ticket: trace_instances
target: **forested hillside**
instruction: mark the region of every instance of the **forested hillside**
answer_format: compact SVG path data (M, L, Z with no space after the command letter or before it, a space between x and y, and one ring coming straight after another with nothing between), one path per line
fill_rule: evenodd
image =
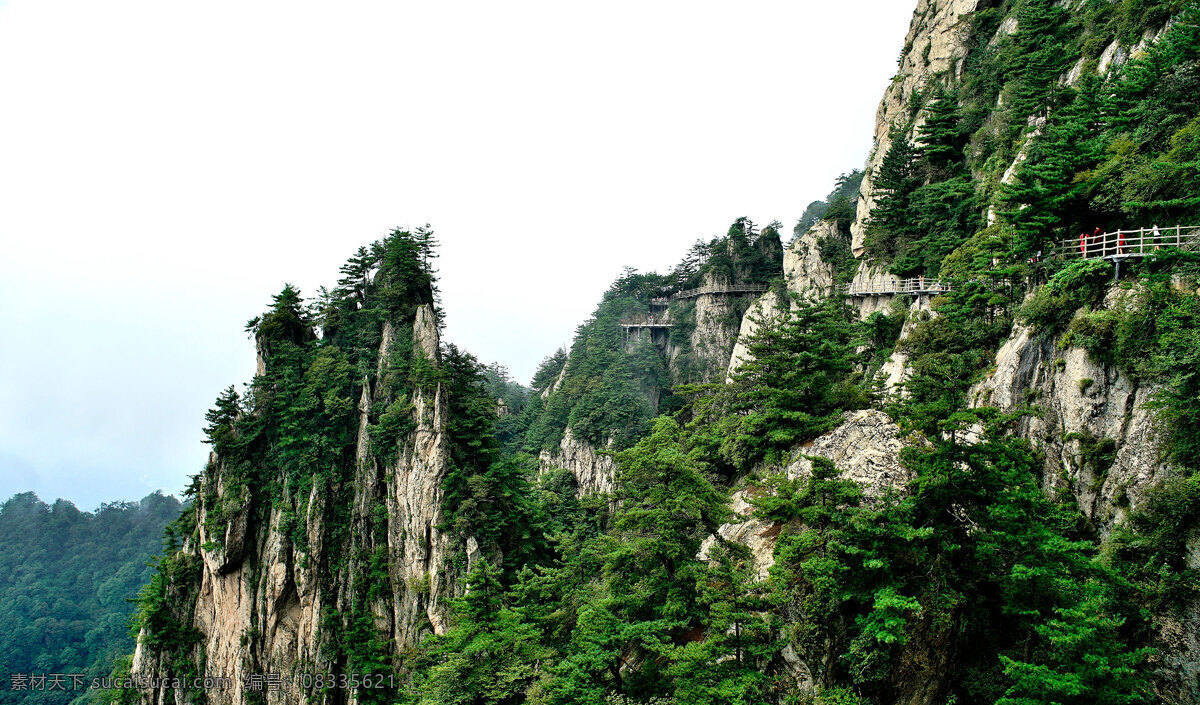
M190 693L215 703L575 703L1058 704L1200 703L1200 367L1200 256L1181 240L1129 256L1058 247L1083 232L1172 226L1200 241L1200 3L1177 0L920 0L896 76L881 102L871 158L810 207L785 248L779 226L737 220L724 236L698 243L669 274L625 272L565 349L549 355L526 390L440 339L431 232L399 230L350 258L336 287L307 302L290 286L248 328L258 341L259 369L246 394L224 393L208 418L214 457L191 491L195 504L172 528L176 541L140 598L140 641L131 672L143 676L282 674L291 690ZM114 695L157 705L176 702L169 688ZM360 677L313 681L315 672Z
M690 290L755 283L778 284L782 278L782 250L778 223L760 229L745 217L732 224L725 236L697 242L669 275L628 271L609 288L592 318L578 328L570 354L551 356L545 360L533 379L534 395L524 417L528 427L522 449L534 454L555 449L569 428L574 437L594 445L624 449L645 434L653 417L678 408L680 400L671 394L676 384L710 381L723 375L732 347L732 339L751 300L746 296L721 296L718 303L713 295L682 299L670 297ZM647 319L654 299L660 301L659 319L673 323L666 340L659 344L620 328L620 323Z
M153 574L150 559L161 551L163 528L180 514L180 504L176 498L155 493L137 502L106 503L95 513L80 512L73 504L62 499L49 506L30 493L17 494L0 506L0 670L8 679L12 674L85 673L88 679L109 673L115 661L131 652L134 642L130 632L130 619L134 610L131 601ZM7 687L0 691L0 703L66 703L82 694L78 691L52 690L18 692Z

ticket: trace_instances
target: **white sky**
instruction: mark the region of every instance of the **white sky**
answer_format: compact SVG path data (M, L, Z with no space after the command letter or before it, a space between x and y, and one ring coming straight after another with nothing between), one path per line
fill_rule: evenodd
M528 380L540 359L569 340L623 265L664 272L697 237L720 234L739 216L792 226L808 202L824 196L839 173L863 164L869 150L877 102L894 72L914 0L691 2L303 2L131 0L0 0L0 499L31 488L44 498L66 497L89 509L104 501L138 498L158 488L177 493L203 465L202 415L223 387L250 379L254 353L241 328L289 280L308 293L335 280L343 259L393 226L433 225L443 244L440 269L448 339Z

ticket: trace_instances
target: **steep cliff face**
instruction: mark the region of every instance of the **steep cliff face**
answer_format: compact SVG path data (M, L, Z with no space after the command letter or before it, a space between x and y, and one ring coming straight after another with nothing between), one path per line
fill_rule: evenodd
M900 349L895 349L881 366L877 374L880 389L885 398L891 399L903 394L903 385L909 372L909 357L903 350L903 344L914 332L920 323L930 320L936 315L933 305L933 295L919 295L913 297L908 303L907 311L902 313L892 312L892 315L902 315L904 319L895 345ZM878 305L880 311L892 305L894 297L867 297L855 301L860 304L860 313Z
M387 548L393 557L389 579L393 597L394 641L398 650L413 645L431 628L436 633L442 633L446 626L443 609L443 598L455 589L455 572L450 569L450 539L441 531L442 481L447 471L448 456L446 423L447 405L442 385L438 382L431 393L423 389L416 390L413 412L416 427L409 440L404 441L395 468L384 467L383 482L387 490ZM439 342L435 313L430 305L418 307L413 332L414 345L427 360L438 360ZM386 605L381 602L371 607L385 611ZM360 506L364 515L371 509L364 503Z
M844 243L844 236L835 220L821 220L785 248L783 255L783 273L785 289L788 296L794 295L809 301L818 301L835 294L837 286L837 271L835 263L827 261L822 257L822 244L834 241ZM784 302L777 291L769 291L753 301L743 314L740 325L734 337L734 346L728 359L727 378L750 358L747 343L764 325L772 325L780 314L779 308Z
M872 409L849 413L841 425L816 439L793 449L794 460L782 468L762 468L759 476L780 473L790 480L805 478L812 473L812 457L826 458L834 463L843 478L853 480L861 485L867 500L877 499L891 491L903 491L912 475L899 463L899 454L905 443L900 430L886 414ZM757 580L765 580L774 561L774 546L781 527L753 516L754 509L749 500L764 493L757 478L747 478L746 487L731 493L730 507L737 521L724 524L702 544L700 558L706 559L719 538L746 546L751 552L754 574Z
M690 300L672 304L675 310L667 320L688 320L687 330L680 342L668 342L651 355L662 355L668 373L663 381L638 380L637 395L645 399L650 407L657 409L664 389L677 381L708 382L722 380L737 354L736 350L741 330L748 326L746 309L750 297L717 292L702 294ZM568 424L552 448L540 450L538 454L539 469L544 472L557 468L570 470L575 477L579 493L611 492L615 485L615 464L611 452L616 449L615 434L606 435L598 441L584 438ZM728 285L728 281L709 271L700 281L700 287L718 289ZM569 362L556 381L542 393L546 400L562 386L571 369ZM622 355L636 356L636 347L627 343L622 348ZM575 359L586 353L578 352Z
M745 297L720 293L702 294L695 299L692 310L694 324L688 338L689 345L685 351L675 346L668 347L667 354L676 378L683 379L683 358L687 357L687 365L698 381L713 381L722 379L722 374L728 367L733 354L746 304ZM701 288L719 288L731 283L709 271L704 277L701 284Z
M738 332L736 342L730 357L727 372L727 379L735 373L741 365L752 359L747 343L765 326L772 326L780 313L779 308L782 304L779 295L773 291L769 291L754 301L744 315Z
M925 88L931 76L946 72L957 73L961 72L971 38L964 21L981 3L977 0L919 0L905 43L897 73L885 93L877 110L875 135L857 206L857 216L852 228L852 246L856 256L862 255L866 224L875 203L872 195L874 178L891 144L890 132L893 125L905 122L912 94ZM919 118L909 135L913 136L921 123Z
M239 681L253 674L280 673L290 689L271 692L267 701L283 703L327 702L327 695L297 686L299 673L342 673L351 663L330 644L345 631L339 620L352 614L364 614L375 636L387 642L378 645L386 655L415 646L426 633L445 630L444 603L457 575L449 559L450 539L441 531L442 481L447 469L446 404L441 383L428 390L416 389L411 410L412 430L399 439L395 461L378 465L368 451L371 405L384 402L381 394L365 384L356 409L360 413L353 484L341 488L316 484L304 496L292 496L273 506L260 522L253 517L250 488L242 484L231 504L223 461L214 453L203 476L196 525L198 539L185 545L182 552L202 559L198 584L181 584L175 598L193 613L196 642L186 654L186 660L202 666L202 673L225 675ZM399 336L390 322L384 327L379 354L379 380L386 376L393 346L412 343L414 353L434 361L438 359L437 315L428 303L417 308L410 336ZM131 669L136 676L164 678L181 676L180 663L148 645L150 635L143 629ZM239 704L246 702L246 689L209 690L209 702ZM144 695L147 702L168 705L183 691L163 689ZM221 503L222 521L214 526L210 519L214 499ZM348 517L339 516L331 502L347 502Z
M775 225L758 230L749 220L739 219L725 236L697 245L671 275L631 273L614 283L592 319L581 328L565 363L551 384L547 376L540 392L541 404L531 411L529 450L537 455L541 472L559 468L571 470L581 494L613 490L615 466L611 453L628 447L644 433L675 385L718 382L726 378L748 311L758 293L737 288L750 284L763 285L778 278L783 260L788 259L797 270L810 266L824 272L815 243L821 233L812 234L804 243L811 246L812 253L784 252ZM621 327L635 322L652 323L659 327Z
M634 446L628 457L645 459L666 477L693 459L719 482L694 506L718 507L729 489L734 519L716 528L698 519L668 539L706 537L698 557L720 569L722 543L749 548L750 592L801 556L774 553L819 514L798 512L778 522L755 516L752 500L767 491L766 474L795 480L820 476L816 456L831 461L841 476L861 486L866 511L898 498L922 506L908 533L854 537L889 557L821 575L805 588L803 572L772 588L799 602L833 584L831 595L867 573L879 577L910 560L916 568L896 587L884 582L831 614L782 607L771 614L791 623L769 641L785 645L764 659L762 673L784 674L805 694L850 683L875 690L872 702L948 702L954 696L983 702L1005 696L1004 658L1026 654L1046 621L1023 623L1030 636L988 655L986 670L965 669L970 621L987 620L986 639L1016 635L1010 615L1031 606L1048 620L1065 616L1076 595L1039 606L998 600L1006 592L1021 592L1022 559L1058 551L1059 527L1050 521L1027 536L1005 522L1040 521L1072 503L1044 502L1069 496L1096 529L1095 543L1065 541L1080 565L1146 500L1150 489L1175 472L1148 404L1156 389L1092 358L1063 335L1039 335L1018 317L1021 285L935 295L843 297L842 288L887 290L897 277L884 259L852 259L836 220L821 221L781 252L741 220L727 237L698 247L672 276L627 274L608 293L569 353L542 371L523 428L538 470L568 469L580 495L618 490L615 451ZM349 463L331 475L284 473L266 483L250 481L237 454L215 452L200 480L193 530L164 591L180 629L169 639L146 627L132 668L143 677L187 673L187 667L240 678L252 673L368 672L372 664L393 664L428 633L446 633L446 603L464 566L477 565L484 553L474 538L443 532L446 476L453 473L452 402L440 377L437 314L427 291L406 315L381 317L378 339L367 333L353 339L371 350L369 365L356 358ZM822 401L783 399L769 414L748 403L714 419L722 425L703 428L709 421L670 391L680 383L726 381L750 358L747 340L774 325L792 300L846 302L861 324L828 346L835 332L754 380L754 392L797 392L821 372L820 368L799 368L807 356L850 361L819 383L838 404L808 435L784 435ZM913 100L936 77L962 78L967 54L980 46L997 46L1019 30L1015 17L993 15L994 36L970 36L971 14L985 7L1002 14L1016 5L985 0L919 0L899 71L878 109L875 139L849 247L858 256L872 207L872 177L888 150L894 124L915 138L925 117ZM551 670L572 675L595 666L585 679L624 698L623 677L639 672L650 679L667 677L644 667L650 662L634 637L615 629L609 662L572 653L594 624L570 624L577 606L632 576L652 553L627 553L606 564L559 555L537 569L606 573L554 584L534 600L563 600L552 651L536 651L524 672L530 682ZM1199 607L1183 604L1153 618L1163 648L1152 663L1176 701L1196 702L1195 675L1200 672ZM1050 118L1018 118L1019 136L989 165L976 216L990 225L999 219L994 201L995 183L1014 184ZM977 421L963 407L1029 412L997 437L1027 439L1041 455L1027 453L1022 442L996 449L982 433L955 444L944 430ZM688 653L690 644L714 648L710 660L687 663L694 673L741 663L718 654L729 625L697 618L671 638ZM656 414L683 409L697 427L657 448L636 447ZM266 696L268 702L361 702L372 694L300 690ZM676 517L628 521L615 543L622 552ZM982 271L1014 264L976 241L954 240ZM745 449L723 442L731 437L747 445L773 433L785 439L769 454L739 455ZM959 580L978 561L987 575L978 582L940 592L931 584ZM753 282L776 284L781 260L784 286L755 298L729 286ZM1103 303L1106 308L1137 307L1137 294L1114 286ZM276 373L277 355L262 344L259 351L259 377ZM1005 458L1019 469L953 452L1014 451ZM1120 45L1098 56L1101 73L1127 58ZM961 176L973 189L981 179L963 145ZM242 689L210 694L210 700L249 705ZM869 624L847 651L835 654L834 642ZM905 514L880 514L877 530L904 525ZM825 494L803 509L838 507L844 500ZM320 405L302 394L300 420L321 412ZM778 379L793 368L819 371L784 385ZM319 360L300 374L320 376L338 359ZM1200 542L1192 534L1187 564L1200 566ZM844 673L847 655L876 673ZM912 549L937 524L947 537ZM177 691L144 693L156 705L178 697ZM656 327L658 336L631 338L628 329ZM523 648L544 623L504 647ZM987 533L998 541L955 554ZM1057 645L1040 648L1047 663L1057 664ZM996 278L1014 282L1025 272L1011 267ZM815 628L830 626L827 644L816 644ZM1079 82L1086 60L1062 78ZM603 518L579 533L607 532ZM649 597L620 592L628 605ZM857 545L840 558L868 556ZM840 326L844 311L825 307ZM758 605L742 611L757 615L768 609ZM1083 581L1062 591L1082 593Z
M213 674L241 681L253 674L279 674L283 686L264 691L270 703L358 701L376 695L351 688L332 695L300 674L376 672L429 634L446 630L445 601L455 590L460 573L452 559L452 540L443 530L443 484L449 468L448 403L442 374L438 324L430 287L420 279L419 243L406 232L378 244L377 258L360 251L360 276L322 316L323 339L316 338L293 290L285 289L272 312L252 323L258 339L258 375L245 402L228 392L209 415L213 451L197 485L195 515L185 515L175 531L186 536L178 551L165 557L160 573L162 596L143 602L143 622L131 671L137 677L164 679ZM209 689L208 702L240 705L257 696L252 688ZM165 688L141 694L145 703L175 703L186 691ZM382 260L386 272L373 282L370 269Z
M575 478L579 494L583 495L597 492L610 493L615 489L616 466L612 455L600 453L593 445L576 438L568 426L556 451L542 451L539 455L539 472L545 472L559 468L569 470Z
M1125 372L1094 361L1082 348L1061 345L1061 336L1039 336L1026 326L1018 325L996 356L995 371L970 391L974 406L993 406L1007 412L1025 408L1039 412L1022 418L1018 432L1045 451L1046 488L1066 491L1074 496L1082 512L1106 532L1143 504L1146 491L1171 475L1173 468L1166 456L1165 438L1147 407L1155 389L1136 384Z
M823 259L821 253L821 242L832 240L840 240L842 236L837 222L832 220L821 220L787 247L784 253L783 266L785 282L789 291L802 297L815 300L829 296L834 293L836 274L834 264Z

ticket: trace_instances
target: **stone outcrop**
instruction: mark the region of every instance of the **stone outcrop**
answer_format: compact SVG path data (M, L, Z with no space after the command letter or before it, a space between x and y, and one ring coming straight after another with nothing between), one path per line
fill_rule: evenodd
M1157 680L1161 685L1160 695L1162 702L1185 703L1200 701L1200 601L1193 601L1189 604L1174 605L1157 618L1159 652L1151 657L1150 663L1155 668ZM1192 559L1187 566L1194 570L1200 567L1200 563Z
M818 456L830 460L841 472L842 478L854 480L862 486L865 497L869 500L877 499L892 491L901 491L911 478L910 473L899 464L899 452L904 445L899 427L883 412L875 410L862 410L849 413L837 428L798 448L795 453L800 456L784 470L790 479L805 478L812 472L812 462L805 456Z
M838 230L837 221L823 220L818 222L804 234L791 243L784 251L783 268L788 290L802 297L815 300L832 295L835 282L835 270L833 264L822 260L820 250L820 242L826 239L841 239L842 235Z
M843 239L835 220L823 220L818 222L804 234L792 242L784 251L783 260L784 278L788 293L815 302L833 295L836 284L836 272L833 264L822 259L820 243L829 238ZM753 303L743 316L734 347L729 359L727 376L732 374L750 358L746 342L760 330L762 321L771 322L777 320L781 313L778 309L783 303L775 292L767 292Z
M1136 384L1125 372L1092 360L1084 349L1073 347L1060 348L1059 338L1040 337L1029 328L1018 324L996 356L995 371L970 391L973 406L993 406L1007 412L1023 408L1038 409L1040 414L1023 417L1017 431L1046 452L1046 486L1055 489L1068 489L1076 498L1081 510L1105 532L1143 502L1146 491L1171 474L1173 468L1166 458L1163 437L1146 405L1156 390Z
M382 466L367 451L367 416L372 406L387 401L367 384L357 404L360 417L353 486L336 488L316 478L301 496L285 482L282 500L252 499L252 488L229 483L221 458L211 456L197 500L198 546L190 540L181 548L181 559L198 563L196 583L169 587L174 608L193 617L182 627L196 629L200 640L186 660L203 666L204 673L240 680L251 674L279 673L293 688L265 692L268 705L324 701L321 692L293 687L296 674L345 672L342 664L328 660L329 620L348 616L354 603L375 596L364 608L378 633L387 637L392 654L415 646L427 634L445 632L444 600L456 590L458 576L450 561L451 543L441 530L442 483L448 464L447 409L442 384L412 391L413 430L401 438L394 461ZM136 648L131 673L142 678L180 677L179 664L141 639ZM416 308L411 337L414 351L437 364L439 346L436 313L429 304ZM247 703L248 690L236 688L207 691L208 702L232 705ZM155 705L177 705L185 690L142 691L142 702ZM400 340L390 322L384 328L380 351L380 373L386 370L389 349ZM373 555L387 555L388 574L380 576L363 563ZM348 525L333 534L330 512L349 512ZM348 506L333 507L334 497L348 496Z
M396 563L398 573L392 581L396 645L401 648L415 644L430 625L435 633L443 633L446 627L442 605L444 596L453 589L453 577L442 569L449 563L449 539L440 531L442 498L441 482L447 470L449 455L446 427L447 403L442 387L439 383L431 395L420 389L416 390L414 402L417 427L393 471L387 499L389 520L387 537L389 549L400 558ZM418 307L414 330L414 344L428 359L436 360L439 342L436 321L430 306Z
M747 343L757 334L764 324L768 326L772 325L781 313L779 309L780 303L779 298L775 292L768 292L756 300L744 314L735 345L729 361L727 380L737 371L739 367L752 358Z
M707 382L722 380L728 369L738 335L744 297L722 293L698 295L694 300L694 326L690 335L690 355L700 380ZM683 378L679 371L682 351L670 345L667 350L668 358L674 377ZM702 279L701 288L720 287L726 283L710 272Z
M888 493L902 491L911 478L910 473L899 464L899 453L904 444L899 427L884 413L876 410L850 412L838 427L810 442L797 447L793 452L795 460L781 470L789 480L805 478L812 472L811 456L827 458L841 471L841 477L860 483L867 501L877 500ZM774 562L773 553L776 538L782 528L753 516L753 508L749 500L763 492L760 487L751 484L731 494L731 509L739 521L722 524L715 536L711 536L702 543L699 557L707 560L718 540L741 544L750 549L756 579L764 580Z
M1007 412L1027 408L1040 412L1022 417L1016 431L1045 453L1045 485L1047 492L1069 492L1103 535L1145 503L1147 492L1177 471L1166 455L1165 436L1147 406L1156 389L1138 384L1124 372L1091 359L1084 349L1062 345L1061 336L1039 336L1028 327L1018 325L997 354L994 372L970 391L974 406L993 406ZM1200 702L1200 637L1200 602L1187 601L1167 607L1155 617L1158 651L1150 661L1164 702ZM1105 302L1109 306L1128 305L1127 295L1115 287ZM1193 540L1187 562L1194 568L1200 565L1199 542Z
M753 516L753 507L748 500L762 492L756 488L735 491L730 497L730 508L734 516L742 519L737 522L723 524L718 529L717 535L710 536L703 541L698 555L701 560L709 560L713 550L719 540L745 546L750 550L755 579L761 581L768 577L770 568L774 563L773 553L775 541L782 527Z
M556 468L569 470L576 479L578 495L583 495L596 492L609 493L614 490L615 480L615 462L612 455L599 452L590 444L575 437L569 426L565 431L557 449L553 452L543 451L539 454L539 471L543 473Z
M883 394L889 396L904 394L902 384L906 381L909 371L909 363L908 354L897 348L882 365L877 376ZM904 322L897 340L897 347L909 338L921 322L931 319L937 315L932 306L933 297L929 295L913 296L904 317Z

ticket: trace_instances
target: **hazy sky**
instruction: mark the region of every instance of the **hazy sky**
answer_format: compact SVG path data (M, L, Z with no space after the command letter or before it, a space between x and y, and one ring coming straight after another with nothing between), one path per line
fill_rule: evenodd
M869 150L877 102L894 72L914 0L734 2L303 2L128 0L0 0L0 498L32 488L45 499L66 497L89 509L101 501L136 499L158 488L177 493L204 464L203 413L223 387L250 379L253 348L241 329L288 280L308 293L335 280L342 260L392 227L431 223L442 241L440 268L448 338L527 381L540 359L569 340L623 265L665 271L696 238L722 233L737 216L792 226L808 202L826 194L838 173L863 164Z

